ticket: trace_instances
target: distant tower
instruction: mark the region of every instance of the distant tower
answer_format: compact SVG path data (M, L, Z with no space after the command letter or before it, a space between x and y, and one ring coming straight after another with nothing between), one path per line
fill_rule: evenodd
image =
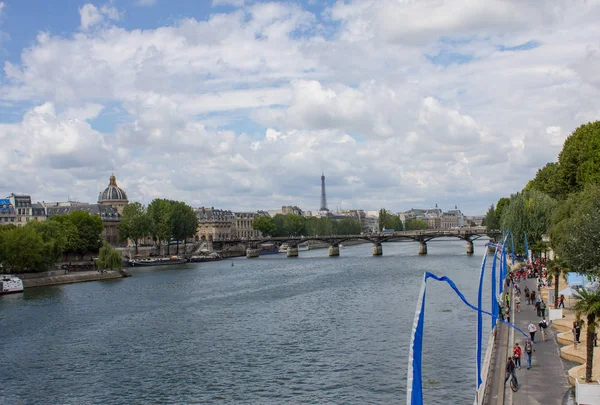
M321 181L321 206L320 211L328 211L327 204L326 194L325 187L325 177L323 173L322 172Z

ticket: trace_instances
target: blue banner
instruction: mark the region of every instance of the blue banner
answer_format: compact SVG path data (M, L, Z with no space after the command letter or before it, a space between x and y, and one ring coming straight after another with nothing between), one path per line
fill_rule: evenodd
M427 280L430 278L448 283L463 302L470 308L480 313L488 315L513 328L521 333L529 339L528 335L514 325L500 319L496 315L476 307L469 303L451 279L445 276L439 277L431 273L426 272L422 283L420 295L419 295L414 319L410 345L409 350L409 360L407 378L407 405L423 405L422 376L422 355L424 328L424 318L425 308L426 286Z
M498 305L496 288L497 286L497 276L496 271L497 261L498 247L497 245L494 253L494 257L492 265L491 284L491 297L492 303L491 307L494 314L498 314L499 309ZM495 319L492 319L492 330L496 327L496 323Z
M478 292L478 300L477 305L479 309L478 313L477 322L477 344L476 348L477 370L477 388L478 390L482 382L481 375L481 370L482 338L482 297L484 274L486 264L487 256L487 247L485 248L483 257L480 274Z

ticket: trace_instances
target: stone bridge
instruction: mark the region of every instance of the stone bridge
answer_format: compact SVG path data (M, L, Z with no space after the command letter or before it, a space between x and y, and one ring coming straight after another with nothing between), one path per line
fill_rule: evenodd
M465 227L456 229L438 230L405 231L383 232L370 233L357 235L303 236L275 237L267 237L260 239L251 239L230 241L246 245L246 257L251 258L258 257L261 244L272 243L279 246L284 243L288 244L287 257L298 257L298 245L312 241L318 241L329 244L329 256L339 256L339 245L347 241L355 241L360 240L373 243L373 256L379 256L383 254L382 243L391 241L408 240L418 242L420 255L427 255L427 241L438 238L457 238L466 241L466 253L471 256L474 252L473 241L482 237L492 237L503 234L498 230L488 230L484 227Z

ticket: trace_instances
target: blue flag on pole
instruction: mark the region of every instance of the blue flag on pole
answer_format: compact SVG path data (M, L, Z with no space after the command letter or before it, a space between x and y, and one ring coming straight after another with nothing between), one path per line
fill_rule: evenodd
M407 405L423 405L422 376L422 354L424 330L425 300L426 296L426 285L429 278L448 283L463 302L470 308L483 314L491 316L495 319L498 319L497 314L493 314L476 307L469 303L451 279L445 276L439 277L431 273L426 272L423 279L419 297L418 297L409 350L409 357L407 379ZM500 320L503 323L517 330L526 337L529 337L522 330L510 323Z

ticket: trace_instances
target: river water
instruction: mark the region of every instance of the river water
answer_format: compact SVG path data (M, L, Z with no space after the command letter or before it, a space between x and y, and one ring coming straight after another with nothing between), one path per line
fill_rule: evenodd
M371 257L371 244L344 247L339 258L328 258L326 249L300 251L300 258L288 259L282 254L172 267L132 268L133 278L31 289L22 294L0 297L0 379L0 404L201 404L216 403L279 404L295 403L376 404L405 403L408 348L416 301L424 270L451 277L471 302L476 303L477 282L484 242L477 243L474 257L466 256L463 241L431 241L426 257L417 256L418 244L411 242L383 244L383 257ZM475 378L475 312L468 310L445 283L430 283L427 298L423 373L426 404L460 404L473 402Z

